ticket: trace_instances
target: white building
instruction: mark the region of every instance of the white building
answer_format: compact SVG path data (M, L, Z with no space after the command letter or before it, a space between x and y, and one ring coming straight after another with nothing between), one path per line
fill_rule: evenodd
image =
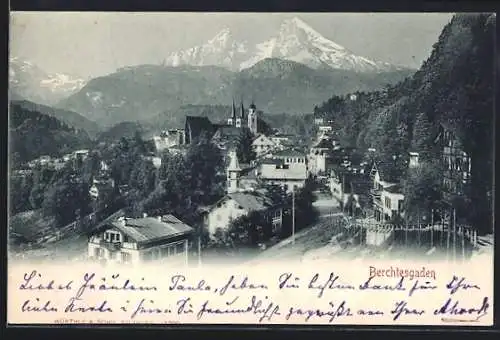
M272 201L264 194L257 191L250 191L246 192L242 191L229 193L207 210L204 220L207 229L210 236L213 237L218 230L223 231L227 231L232 221L242 216L248 215L252 212L258 212L271 224L273 233L279 232L282 224L282 207L274 206Z
M193 229L172 215L149 217L134 219L122 218L118 220L104 225L91 235L88 242L88 258L96 260L105 260L113 263L136 264L152 262L179 264L187 262L189 242Z
M403 214L403 206L404 196L401 188L398 183L388 182L383 180L383 173L380 168L375 165L372 170L373 182L373 186L371 191L372 195L374 215L375 220L385 222L389 221L398 214L402 216Z
M175 146L184 144L184 130L176 129L172 130L163 131L159 136L153 136L153 141L157 152L161 152Z
M382 209L381 214L383 218L383 221L391 221L394 217L403 215L403 209L404 195L402 192L402 188L398 185L393 185L383 189L381 193L381 197Z
M272 184L281 186L288 192L304 187L306 181L308 177L307 162L292 162L288 163L282 159L271 158L262 160L258 172L258 176L261 181L268 184Z
M330 150L333 150L333 145L330 139L323 138L311 148L309 156L309 169L312 174L316 175L320 173L324 173L327 167L326 165L327 155Z
M231 150L229 153L230 162L228 167L226 171L227 171L227 193L232 193L236 192L240 190L240 180L242 169L239 164L238 158L235 150Z
M205 209L204 222L210 236L213 237L218 230L223 231L227 231L232 221L242 216L248 215L253 212L258 212L271 226L273 233L277 233L281 228L282 222L282 207L275 205L265 192L256 190L257 178L255 175L255 169L249 169L249 173L242 177L244 171L240 165L235 150L231 150L228 155L230 157L229 164L227 168L227 194L223 198L207 209ZM246 184L251 187L245 187Z
M415 168L419 166L419 153L417 152L409 152L409 167L411 168Z
M280 133L279 133L269 136L270 139L282 148L285 148L293 143L294 136L292 135L288 135Z
M267 153L277 149L281 146L269 137L263 134L262 134L253 140L252 144L252 148L254 152L255 152L257 157L259 157Z

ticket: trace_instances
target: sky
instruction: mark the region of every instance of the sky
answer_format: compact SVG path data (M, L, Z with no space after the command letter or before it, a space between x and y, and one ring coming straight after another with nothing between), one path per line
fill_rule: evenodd
M12 12L10 20L10 55L30 61L49 73L61 72L86 77L96 77L114 72L117 68L141 64L159 64L170 53L206 42L224 28L229 27L237 38L251 42L260 42L270 37L279 27L283 20L297 16L327 38L343 46L354 53L368 58L417 69L429 55L443 28L452 17L451 13L230 13L183 13L151 12L145 13L121 12Z

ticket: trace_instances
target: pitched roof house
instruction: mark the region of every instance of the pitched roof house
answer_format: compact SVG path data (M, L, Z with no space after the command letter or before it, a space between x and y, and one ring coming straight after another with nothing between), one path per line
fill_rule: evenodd
M133 264L145 262L166 260L170 258L183 261L187 259L188 240L193 232L193 228L184 223L172 215L166 215L164 216L139 218L131 219L122 217L117 220L106 223L102 225L90 235L88 245L88 253L90 258L109 261L117 263L131 263Z
M227 230L232 221L242 216L248 215L253 212L260 212L264 217L272 226L274 232L276 232L281 228L282 218L282 208L274 203L271 199L264 194L258 191L248 191L246 192L234 192L226 195L207 210L204 220L209 233L212 237L216 234L218 230Z

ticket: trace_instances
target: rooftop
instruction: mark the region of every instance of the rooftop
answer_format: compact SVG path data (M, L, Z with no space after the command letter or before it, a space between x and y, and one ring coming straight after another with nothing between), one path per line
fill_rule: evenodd
M227 197L232 199L236 201L242 208L248 211L258 211L266 209L273 205L271 199L259 192L254 192L251 191L247 192L239 192L228 194Z
M160 218L156 217L147 217L135 219L124 219L123 222L119 220L113 222L112 225L113 226L139 243L143 243L150 242L162 239L171 238L175 236L188 234L192 232L193 228L184 223L172 215L165 215Z
M398 184L394 184L394 185L389 186L385 188L384 187L384 191L386 191L390 193L397 194L403 194L403 190L402 186Z
M296 149L288 148L288 149L272 152L272 155L275 157L305 157L306 155L298 150Z
M333 147L333 146L332 142L326 139L321 139L320 141L313 146L313 148L320 149L329 149Z
M290 180L306 180L308 175L307 174L307 166L303 163L298 163L296 164L291 164L286 168L266 167L262 167L260 177L263 179Z

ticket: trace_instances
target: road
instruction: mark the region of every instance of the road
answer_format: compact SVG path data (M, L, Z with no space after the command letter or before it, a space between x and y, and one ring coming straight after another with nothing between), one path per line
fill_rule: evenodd
M443 260L447 255L437 248L407 247L390 244L385 247L373 247L361 245L357 241L358 233L351 236L344 235L338 228L338 220L343 217L338 205L328 194L317 193L318 199L314 204L320 213L319 221L313 225L297 233L294 240L290 237L260 253L253 259L247 262L248 265L259 265L269 261L292 260L297 260L302 262L318 260L329 260L340 259L358 261L364 259L387 259L424 258L430 262Z
M328 245L339 232L335 226L342 215L337 201L327 193L315 192L317 199L313 204L319 213L319 219L315 224L300 231L295 234L295 238L290 237L263 251L248 263L258 263L262 261L285 258L288 259L297 259L301 258L308 252Z

